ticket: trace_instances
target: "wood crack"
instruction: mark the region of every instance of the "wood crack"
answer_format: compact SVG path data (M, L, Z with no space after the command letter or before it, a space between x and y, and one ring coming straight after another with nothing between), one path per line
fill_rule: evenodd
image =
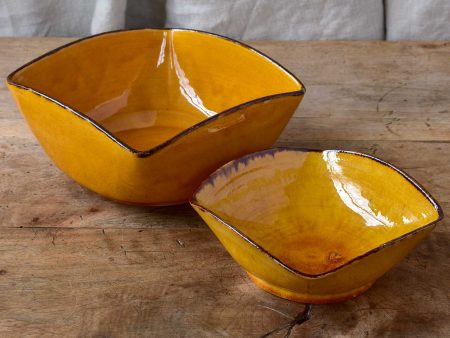
M396 90L403 87L407 85L407 82L406 82L392 88L386 92L378 99L376 107L376 111L379 112L379 107L381 102L390 94Z

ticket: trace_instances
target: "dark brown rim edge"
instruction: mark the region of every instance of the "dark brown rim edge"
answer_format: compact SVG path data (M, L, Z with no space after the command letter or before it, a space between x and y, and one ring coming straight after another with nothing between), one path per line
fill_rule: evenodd
M82 38L68 43L54 49L34 59L18 68L9 74L6 79L7 83L22 89L31 91L35 94L48 100L67 110L91 124L117 144L140 157L147 157L155 153L197 129L216 120L231 114L243 108L269 100L276 99L287 96L300 96L305 94L306 89L303 83L291 72L279 63L262 52L244 43L225 36L200 30L177 28L142 28L137 29L126 29L110 31L97 34ZM178 134L158 145L148 150L140 151L135 149L119 139L114 134L91 118L77 110L55 99L44 93L32 88L16 82L12 79L16 73L29 66L37 62L66 48L81 42L105 35L130 32L135 31L152 31L150 30L167 31L178 31L199 33L223 39L236 44L249 50L264 58L293 78L301 88L300 90L275 94L262 97L246 102L240 104L218 113L184 130Z
M389 247L434 225L445 217L442 209L438 202L414 179L403 171L390 163L368 154L361 153L352 151L327 149L327 150L299 148L277 147L250 154L229 162L215 171L205 180L201 184L189 201L191 205L196 207L209 214L221 223L227 227L251 245L260 251L281 266L292 273L309 278L320 278L337 271L351 264L383 249ZM220 217L212 211L200 204L196 197L207 184L212 184L218 176L225 170L237 164L246 162L255 158L276 153L282 151L305 152L323 152L327 151L339 153L344 153L371 159L397 172L410 183L431 203L438 213L438 218L435 220L403 235L393 239L354 258L344 264L333 269L319 274L310 274L299 271L291 267L276 257L235 227Z

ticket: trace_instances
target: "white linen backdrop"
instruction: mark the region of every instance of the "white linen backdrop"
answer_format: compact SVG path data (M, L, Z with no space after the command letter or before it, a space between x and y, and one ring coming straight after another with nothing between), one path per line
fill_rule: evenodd
M125 12L127 0L0 0L0 36L85 36L111 30L124 28L125 22Z
M387 0L386 8L387 40L450 40L450 0Z
M243 40L256 39L283 39L298 40L321 39L377 39L402 40L450 39L450 0L278 0L37 0L0 0L0 36L85 36L115 29L149 27L175 27L199 29L214 32Z
M242 40L262 39L295 40L333 39L356 39L361 40L384 39L383 0L290 0L286 1L262 0L236 0L232 1L216 0L166 0L166 26L196 28L222 34Z

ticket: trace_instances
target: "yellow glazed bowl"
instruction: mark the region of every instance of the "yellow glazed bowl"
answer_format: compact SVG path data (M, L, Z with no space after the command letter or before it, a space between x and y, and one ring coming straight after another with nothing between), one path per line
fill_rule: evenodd
M204 32L174 29L140 30L110 32L76 41L48 53L18 69L8 76L7 84L33 132L49 156L61 170L81 184L102 195L123 202L150 205L176 204L186 201L205 178L224 163L248 153L270 147L277 138L298 106L304 94L304 87L298 79L279 64L252 48L236 41Z
M434 199L410 177L390 164L370 156L352 152L331 150L321 151L282 148L268 150L248 155L223 166L204 181L191 200L191 204L209 226L234 259L243 267L258 286L271 293L288 299L306 303L326 303L342 301L357 296L366 290L381 276L408 254L434 227L443 216L442 210Z

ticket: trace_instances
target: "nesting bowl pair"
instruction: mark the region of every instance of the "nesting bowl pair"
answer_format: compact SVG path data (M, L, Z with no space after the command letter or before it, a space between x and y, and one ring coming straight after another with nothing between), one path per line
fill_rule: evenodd
M361 293L402 258L425 236L442 217L441 209L428 193L403 172L380 160L361 154L337 151L308 151L296 149L267 149L275 142L303 98L305 90L301 82L283 67L260 52L233 40L204 32L175 29L147 29L112 32L82 39L54 50L23 66L8 76L7 84L33 132L48 155L61 170L84 186L104 196L125 203L148 205L167 205L189 201L237 262L246 270L257 285L278 296L307 303L324 303L345 300Z

